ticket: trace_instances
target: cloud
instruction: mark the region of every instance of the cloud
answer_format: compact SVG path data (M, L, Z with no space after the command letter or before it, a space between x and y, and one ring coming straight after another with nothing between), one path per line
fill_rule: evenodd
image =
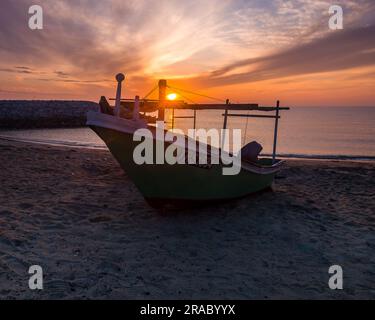
M60 78L65 78L69 76L69 74L65 72L61 71L54 71L54 74L58 76Z
M112 0L108 1L74 0L55 1L39 0L44 12L44 30L31 31L28 27L28 8L35 2L31 0L2 0L2 9L0 13L0 56L2 60L14 64L20 61L38 68L58 70L79 77L91 77L114 74L120 69L132 74L141 73L158 76L165 73L183 76L198 72L208 71L218 65L227 64L244 56L254 57L262 55L271 49L275 49L292 44L298 38L305 36L313 37L327 29L327 21L319 22L327 17L330 1L307 1L303 0L285 1L278 0L270 1L208 0L203 2L198 0L180 1ZM354 13L371 2L346 0L345 6ZM190 62L193 69L190 73L184 65ZM194 58L200 55L201 61Z
M135 44L128 43L125 51L111 47L111 34L103 35L111 30L109 28L102 32L100 22L102 18L98 2L89 1L39 1L44 10L44 30L31 31L28 27L28 7L34 1L22 0L15 1L3 0L0 16L1 25L0 40L0 57L9 63L16 63L22 61L36 68L55 68L59 65L80 76L84 73L90 76L101 73L108 73L122 68L126 65L129 70L135 69L140 65L138 52L135 48ZM104 18L106 22L112 17L108 16Z
M17 67L13 69L7 68L0 68L0 72L12 73L27 74L31 74L34 73L30 70L32 69L26 68L28 69L22 68L17 68Z
M338 31L333 31L324 37L316 39L310 42L295 46L270 55L258 58L247 59L236 62L214 71L207 75L192 80L194 80L205 86L218 86L229 85L267 80L300 75L344 70L358 67L371 66L375 66L375 25L353 29L346 29ZM245 68L246 72L236 72L237 69L243 70Z
M25 70L31 71L32 69L28 67L24 66L15 66L16 69Z

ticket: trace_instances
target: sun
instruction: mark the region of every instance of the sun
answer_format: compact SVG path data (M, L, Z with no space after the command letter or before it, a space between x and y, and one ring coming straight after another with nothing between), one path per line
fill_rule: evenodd
M170 100L175 100L177 98L177 94L173 93L171 93L167 95L167 99Z

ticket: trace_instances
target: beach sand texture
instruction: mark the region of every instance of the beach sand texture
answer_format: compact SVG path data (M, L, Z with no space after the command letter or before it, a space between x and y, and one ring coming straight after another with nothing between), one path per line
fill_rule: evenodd
M375 164L368 163L289 160L287 166L279 175L272 190L236 201L199 208L158 212L148 206L133 184L107 151L52 147L14 142L0 141L0 299L74 299L78 298L155 299L273 299L310 298L314 299L375 298ZM28 267L35 264L42 265L44 273L44 290L32 292L28 287ZM330 290L328 286L328 267L335 264L341 265L344 272L344 290Z

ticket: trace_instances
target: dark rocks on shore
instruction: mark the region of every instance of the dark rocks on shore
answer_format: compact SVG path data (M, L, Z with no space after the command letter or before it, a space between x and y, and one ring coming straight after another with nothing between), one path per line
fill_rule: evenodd
M38 128L53 128L76 127L85 126L86 120L86 113L89 111L97 111L99 108L99 104L89 101L37 100L2 100L0 103L0 129L15 129Z

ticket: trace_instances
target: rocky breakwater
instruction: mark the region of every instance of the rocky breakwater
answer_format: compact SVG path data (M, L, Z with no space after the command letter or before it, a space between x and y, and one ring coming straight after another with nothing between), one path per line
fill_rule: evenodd
M60 100L56 101L38 100L29 101L25 100L4 100L0 102L0 129L13 129L36 128L53 128L76 127L84 126L86 121L86 113L92 110L96 111L100 107L97 103L86 101L66 101Z

